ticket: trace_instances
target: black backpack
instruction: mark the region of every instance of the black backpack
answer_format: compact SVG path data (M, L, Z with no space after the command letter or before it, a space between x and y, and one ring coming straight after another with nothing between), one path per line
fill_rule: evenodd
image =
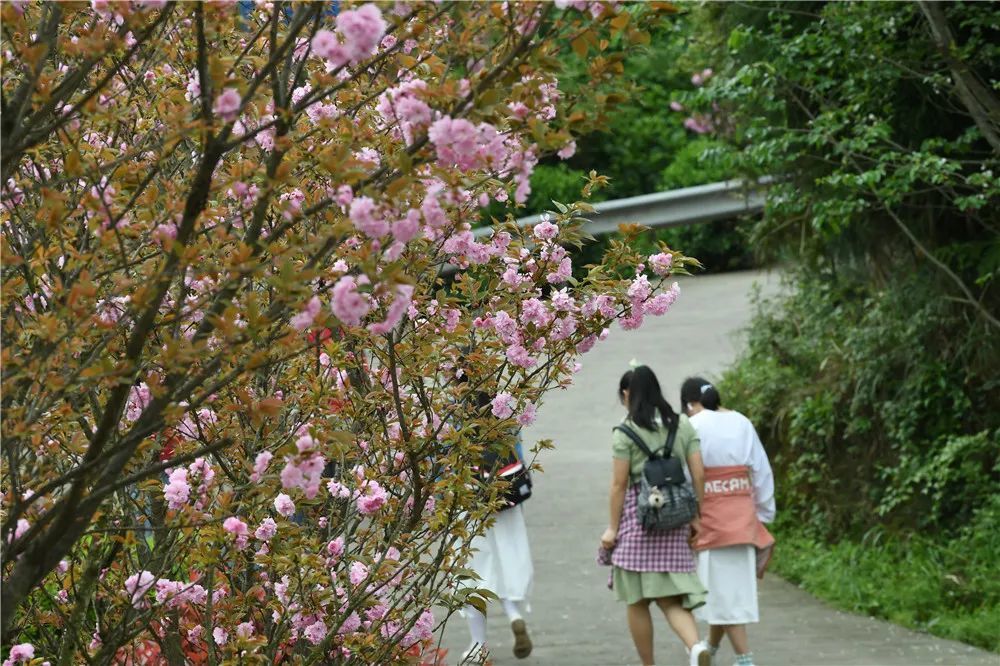
M531 497L532 491L532 482L530 473L527 466L514 454L506 456L501 456L488 452L484 457L484 463L482 469L482 480L484 484L490 483L492 479L502 479L509 483L504 495L504 504L500 510L504 510L522 503Z
M697 501L691 487L684 475L682 460L673 455L673 447L679 423L679 418L670 425L663 455L655 454L648 448L639 435L628 426L624 424L614 427L627 435L648 458L643 467L636 510L639 523L645 530L670 530L691 522L697 514Z

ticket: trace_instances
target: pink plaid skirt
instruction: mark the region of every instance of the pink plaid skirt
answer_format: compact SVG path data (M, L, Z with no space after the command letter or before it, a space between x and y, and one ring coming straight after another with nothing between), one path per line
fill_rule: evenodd
M599 553L599 563L609 563L624 570L639 572L692 573L696 571L696 563L694 554L688 542L689 526L685 525L667 531L645 531L638 522L636 507L640 484L634 484L627 490L615 548L611 551L609 562L605 553Z

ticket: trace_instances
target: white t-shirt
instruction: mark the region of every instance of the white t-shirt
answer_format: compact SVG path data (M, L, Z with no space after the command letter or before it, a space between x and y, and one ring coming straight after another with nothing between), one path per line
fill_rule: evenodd
M775 517L774 482L773 473L765 451L752 423L743 415L735 411L716 411L705 409L689 418L699 436L701 453L705 467L738 466L748 466L751 472L757 515L761 522L771 522Z

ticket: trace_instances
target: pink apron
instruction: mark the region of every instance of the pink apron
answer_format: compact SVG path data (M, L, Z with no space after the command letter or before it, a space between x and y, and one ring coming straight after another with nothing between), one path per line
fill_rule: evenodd
M749 544L756 548L757 560L757 576L762 578L774 547L774 538L757 517L749 468L745 466L706 467L704 502L701 507L700 529L693 548L698 551L729 546Z

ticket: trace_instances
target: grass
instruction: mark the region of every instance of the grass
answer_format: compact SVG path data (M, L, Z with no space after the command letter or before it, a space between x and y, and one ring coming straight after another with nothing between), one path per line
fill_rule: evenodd
M988 521L980 521L955 538L936 542L924 537L891 537L881 532L873 532L859 542L845 541L829 544L813 538L802 530L779 524L776 528L777 547L772 565L776 573L839 608L884 619L910 628L974 645L995 652L1000 652L1000 570L997 563L997 529Z

